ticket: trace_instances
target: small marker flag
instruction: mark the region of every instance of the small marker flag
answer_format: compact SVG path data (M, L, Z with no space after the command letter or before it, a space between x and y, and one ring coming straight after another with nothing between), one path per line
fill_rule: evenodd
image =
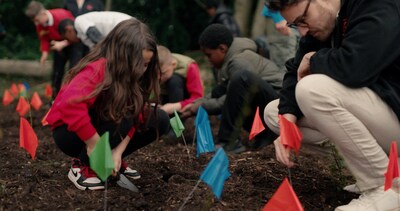
M50 84L47 84L45 87L45 95L47 98L51 98L52 96L52 88Z
M114 162L112 157L112 153L111 148L109 142L109 132L105 132L100 138L92 152L89 157L90 165L90 166L96 173L99 178L103 181L104 181L110 176L112 172L115 167Z
M45 115L41 121L42 125L43 126L47 126L48 124L47 120L46 120L48 115L50 112L51 108L50 108Z
M385 178L384 189L385 191L392 187L393 179L399 177L398 155L397 148L397 144L394 140L391 145L390 153L389 156L389 160L387 170L385 174L384 173Z
M251 130L249 134L249 140L253 140L254 137L258 134L264 130L265 130L265 128L259 115L259 107L257 107L253 122Z
M25 118L21 117L20 120L20 147L24 148L30 154L32 158L32 160L34 160L38 144L38 140L37 136L29 123Z
M263 211L285 210L290 211L304 211L304 209L301 204L296 194L287 179L286 177L284 180L277 190L270 199L267 203L262 210Z
M43 104L41 99L38 93L35 91L33 94L32 98L31 99L31 103L32 107L36 110L39 110L42 105Z
M30 107L29 103L21 96L20 96L16 109L16 111L20 114L18 115L23 116L29 111Z
M280 132L280 136L282 144L291 148L298 154L301 145L302 135L296 124L293 123L287 120L284 116L280 115L279 116Z
M197 114L195 121L197 145L197 151L196 156L198 157L201 153L210 152L214 151L215 145L214 147L214 142L209 121L207 112L200 106L199 106Z
M5 90L3 95L3 99L2 101L4 106L6 106L10 104L14 99L14 98L8 90Z
M17 85L14 83L12 83L10 90L12 95L13 94L14 97L18 96L19 92Z
M180 137L181 136L184 129L185 129L183 124L176 111L174 111L174 117L170 119L170 124L176 136L176 137Z
M225 180L229 178L230 174L228 169L229 165L229 161L222 147L220 147L217 151L214 156L208 164L206 168L203 172L200 177L200 179L210 186L215 196L220 200L221 196Z

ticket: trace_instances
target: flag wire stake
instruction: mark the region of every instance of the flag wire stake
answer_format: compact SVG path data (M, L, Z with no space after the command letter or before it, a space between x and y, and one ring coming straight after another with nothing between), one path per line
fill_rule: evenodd
M107 195L108 185L107 181L108 181L106 178L105 184L104 199L104 210L106 211L107 209Z
M182 138L184 142L185 147L190 161L191 159L190 153L188 147L186 143L185 137L184 136L182 132Z
M193 138L192 141L193 139L192 146L194 147L196 139L196 129L198 128L195 127Z
M194 187L187 197L185 198L184 202L181 206L178 211L182 211L185 205L192 196L194 192L200 183L201 181L201 179L199 179Z

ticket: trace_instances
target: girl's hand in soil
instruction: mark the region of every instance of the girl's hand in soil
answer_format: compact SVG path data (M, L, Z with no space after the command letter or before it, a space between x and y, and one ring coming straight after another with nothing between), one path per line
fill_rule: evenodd
M289 168L294 166L294 164L290 159L290 148L286 148L281 142L280 137L280 135L274 142L276 157L277 160L288 167L290 167Z

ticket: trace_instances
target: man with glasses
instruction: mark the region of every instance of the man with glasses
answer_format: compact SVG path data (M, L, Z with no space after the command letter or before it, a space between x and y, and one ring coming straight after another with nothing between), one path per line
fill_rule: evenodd
M337 207L335 211L378 210L393 210L400 209L399 194L390 189L385 192L383 187L391 142L400 140L400 41L400 0L381 0L377 1L361 0L267 0L267 4L270 9L280 11L291 27L296 27L302 37L295 58L288 60L286 64L287 70L283 84L280 99L267 104L264 113L264 118L269 128L279 133L278 114L297 124L303 132L303 143L321 143L326 137L336 146L356 180L356 185L362 194L359 198L353 200L347 205ZM277 160L291 168L294 164L290 158L290 150L284 147L278 137L274 142Z

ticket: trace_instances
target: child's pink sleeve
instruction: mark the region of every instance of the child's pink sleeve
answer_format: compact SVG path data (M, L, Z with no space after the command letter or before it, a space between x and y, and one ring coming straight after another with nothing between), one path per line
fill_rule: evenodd
M188 91L189 94L189 98L184 100L180 102L182 107L183 109L186 105L191 103L198 99L203 97L204 95L203 87L199 68L197 64L198 63L192 62L188 67L187 75L186 80L186 87Z

